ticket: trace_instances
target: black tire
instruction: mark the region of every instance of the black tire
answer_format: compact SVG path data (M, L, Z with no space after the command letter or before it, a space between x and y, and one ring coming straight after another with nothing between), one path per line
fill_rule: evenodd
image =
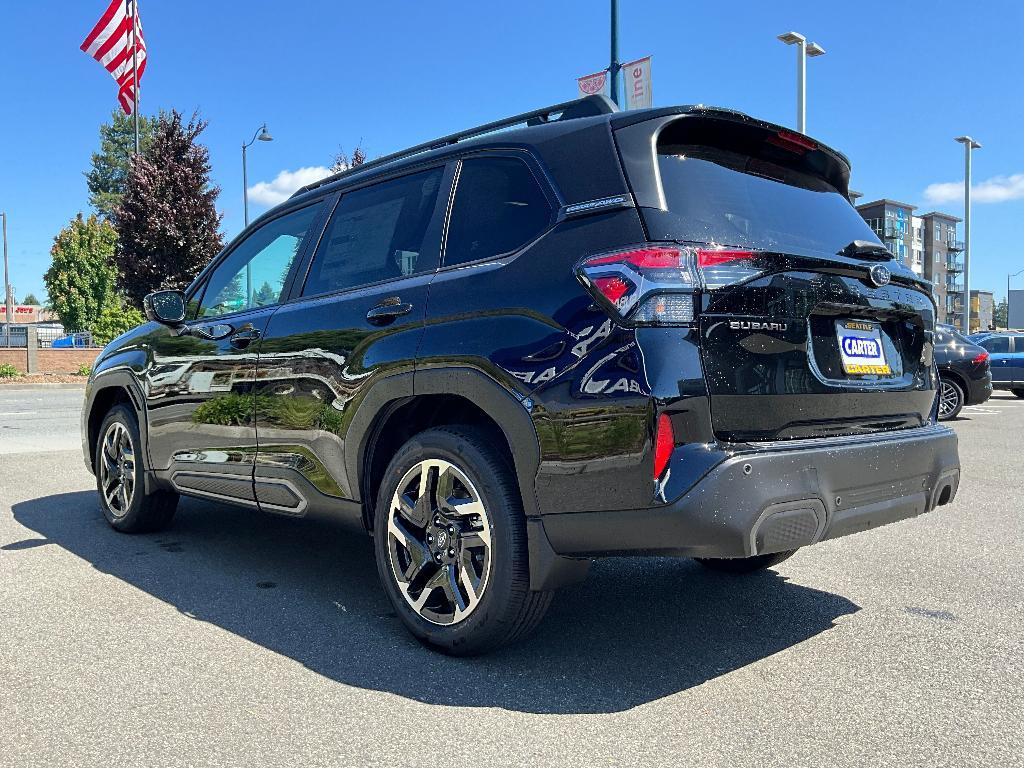
M397 452L385 472L378 494L374 526L374 547L380 580L395 610L409 631L425 645L448 655L465 656L480 654L519 640L539 624L551 602L552 592L530 592L526 523L513 469L494 445L493 437L476 427L458 425L427 430L414 436ZM469 516L466 528L457 528L457 544L449 538L449 546L467 546L473 531L487 529L486 566L481 566L483 544L476 555L482 589L476 602L466 598L468 612L460 618L450 591L466 570L465 555L455 554L455 561L438 563L437 558L456 551L438 552L448 521L460 526L468 518L452 517L437 527L441 515L456 516L455 508L436 502L440 492L420 490L423 462L441 462L455 470L427 467L428 483L439 489L441 474L450 482L459 473L472 485L466 500L472 500L474 491L485 511L482 516ZM415 505L406 508L425 524L419 526L408 517L395 517L415 539L420 566L412 562L413 546L389 532L392 514L391 503L402 484L404 492L415 487ZM416 583L430 583L440 575L441 581L430 594L432 602L452 605L452 623L437 623L443 609L422 604L418 610L413 604L429 592L425 586L416 594ZM399 577L392 562L405 563L405 576ZM452 582L446 582L441 571L450 567ZM470 593L455 586L461 600ZM405 579L410 571L419 575ZM431 621L422 614L435 616Z
M175 513L179 498L178 493L162 490L147 492L144 477L146 469L137 418L133 410L124 405L116 405L105 417L100 427L94 452L94 467L101 510L109 523L115 530L126 533L139 533L160 530L169 524ZM126 462L118 450L114 456L104 447L109 437L113 441L115 434L122 438L116 445L123 445L124 438L128 441L131 460ZM125 488L125 495L120 494L119 487ZM108 462L106 469L103 462Z
M1020 398L1024 398L1024 389L1019 388L1015 388L1010 391L1017 397Z
M962 387L954 379L944 376L940 376L940 390L939 394L940 400L938 418L943 421L955 419L961 411L965 402L965 395Z
M733 574L746 574L774 567L791 557L797 550L760 555L744 558L696 558L697 562L706 567L715 571Z

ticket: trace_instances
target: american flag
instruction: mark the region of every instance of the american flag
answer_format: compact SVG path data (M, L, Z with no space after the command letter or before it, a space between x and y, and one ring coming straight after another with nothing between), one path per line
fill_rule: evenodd
M100 63L119 84L118 99L125 113L132 114L138 101L138 86L146 67L146 48L135 0L112 0L109 6L81 45L81 49Z

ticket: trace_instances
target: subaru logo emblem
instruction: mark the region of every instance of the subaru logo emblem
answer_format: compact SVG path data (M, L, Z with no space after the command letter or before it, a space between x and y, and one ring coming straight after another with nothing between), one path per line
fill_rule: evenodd
M881 287L889 284L891 277L891 273L889 269L882 265L873 265L869 271L869 278L872 284L877 287Z

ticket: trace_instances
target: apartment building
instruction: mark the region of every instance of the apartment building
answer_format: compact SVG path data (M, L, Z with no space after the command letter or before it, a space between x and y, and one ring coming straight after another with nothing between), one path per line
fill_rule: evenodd
M933 211L918 216L914 214L915 206L890 199L882 199L857 205L856 209L897 260L908 266L915 272L933 283L938 309L937 321L962 326L962 262L963 242L957 239L957 225L962 219L939 212Z

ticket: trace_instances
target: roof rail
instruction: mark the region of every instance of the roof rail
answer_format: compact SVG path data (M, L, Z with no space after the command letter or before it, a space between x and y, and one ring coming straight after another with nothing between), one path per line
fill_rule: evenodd
M320 187L352 173L363 171L431 150L438 149L469 139L521 124L533 126L553 122L612 113L618 111L618 106L604 95L592 95L586 97L550 106L489 123L423 143L407 149L369 161L334 174L302 187L294 193L293 197Z

